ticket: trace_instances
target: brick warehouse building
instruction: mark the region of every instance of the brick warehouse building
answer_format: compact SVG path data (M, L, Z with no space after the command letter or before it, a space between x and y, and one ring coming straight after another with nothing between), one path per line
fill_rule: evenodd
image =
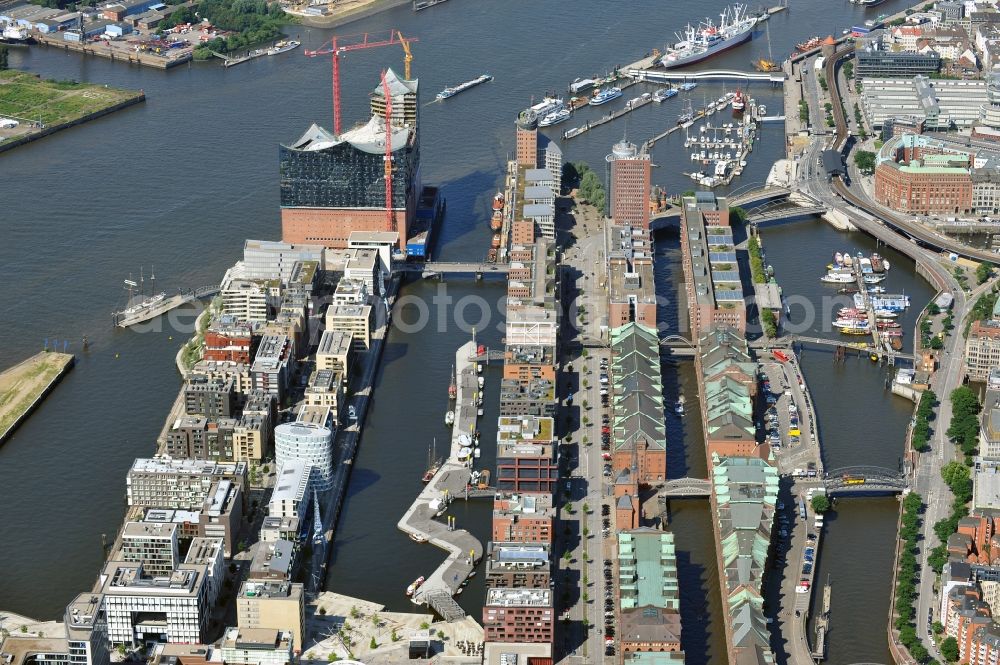
M347 131L339 137L314 124L294 143L279 147L282 240L289 243L321 244L329 248L346 248L352 231L395 231L399 233L400 249L404 248L408 229L413 223L419 186L419 150L415 128L394 126L391 137L393 157L393 223L389 225L385 208L385 191L384 162L386 134L384 120L374 115L368 123Z

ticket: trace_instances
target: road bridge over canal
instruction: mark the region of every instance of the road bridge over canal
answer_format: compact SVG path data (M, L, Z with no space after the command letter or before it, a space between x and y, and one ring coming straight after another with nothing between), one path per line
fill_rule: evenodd
M826 473L824 477L824 484L829 494L834 495L865 494L897 494L906 491L909 487L909 479L905 473L895 470L882 467L866 466L853 466L833 470Z

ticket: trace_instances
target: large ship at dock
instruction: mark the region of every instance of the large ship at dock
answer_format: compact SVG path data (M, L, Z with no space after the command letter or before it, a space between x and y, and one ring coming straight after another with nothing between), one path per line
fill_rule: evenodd
M745 5L735 4L724 9L720 16L720 21L718 26L708 19L696 28L689 24L682 33L677 34L678 42L667 49L665 54L660 60L660 64L668 69L685 66L699 62L728 49L744 43L752 38L754 28L758 21L758 17L747 13Z
M128 299L124 308L112 313L113 323L119 327L126 327L136 322L143 320L167 298L166 292L154 293L155 275L151 272L149 283L150 290L146 293L146 280L142 274L138 282L131 279L124 280L124 286L128 293Z

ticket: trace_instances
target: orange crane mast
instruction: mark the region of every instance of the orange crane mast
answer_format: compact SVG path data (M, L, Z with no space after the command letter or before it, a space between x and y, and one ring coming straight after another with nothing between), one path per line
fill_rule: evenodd
M415 37L404 38L399 30L393 29L386 32L374 33L365 33L343 36L335 36L317 49L303 51L307 57L314 57L330 55L332 63L332 84L333 128L335 135L340 135L342 125L340 103L340 56L345 53L358 50L388 46L400 45L404 48L406 77L409 78L410 64L412 60L409 45L419 40Z

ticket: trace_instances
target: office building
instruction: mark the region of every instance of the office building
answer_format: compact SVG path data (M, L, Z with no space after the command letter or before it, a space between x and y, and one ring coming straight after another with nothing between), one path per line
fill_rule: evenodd
M297 421L278 425L275 429L275 462L280 467L290 461L299 461L312 465L314 488L318 491L325 491L331 488L333 481L333 452L332 448L333 432L331 425L329 409L322 407L304 407L300 410Z
M487 547L486 558L486 588L549 589L551 577L550 546L542 544L528 544L513 542L490 542Z
M537 134L538 146L538 156L536 162L539 167L546 169L550 173L553 183L551 188L554 195L558 196L561 192L562 173L563 163L563 154L557 142L542 134Z
M515 160L518 166L530 169L538 168L538 118L536 113L529 109L520 112L516 120L516 145Z
M286 582L273 582L247 581L241 585L237 598L237 609L238 625L241 630L250 629L267 629L287 631L292 634L293 651L297 656L301 651L304 633L304 589L302 584Z
M137 458L126 477L127 501L129 506L134 506L196 510L201 508L212 489L221 481L228 481L239 489L246 485L247 467L245 462L227 463L187 459L151 458Z
M494 499L492 522L492 540L499 542L514 542L551 544L553 539L553 525L555 517L552 494L511 494L497 493Z
M380 285L384 276L381 266L381 260L377 249L360 247L347 249L344 256L345 261L343 266L344 276L341 282L348 281L363 282L367 294L382 295Z
M1000 460L1000 391L994 390L987 390L983 400L982 410L980 414L980 424L979 453L980 457L991 460Z
M617 569L619 596L619 635L625 662L641 662L640 658L629 661L629 654L681 652L681 623L679 611L679 590L673 534L646 527L618 533Z
M696 337L716 325L730 325L744 333L746 328L746 312L743 289L739 274L727 200L710 192L697 192L694 197L684 197L682 204L684 209L681 221L681 245L691 333Z
M223 663L235 665L284 665L294 662L294 639L291 632L272 629L244 629L233 627L226 630L218 651Z
M290 459L279 463L275 485L268 508L268 516L280 518L296 518L301 525L306 522L307 513L310 508L312 499L311 485L312 467L309 463L298 459Z
M175 570L179 562L178 543L178 530L176 525L171 523L141 522L127 521L124 526L120 538L120 545L116 554L116 560L133 563L141 563L149 576L164 576Z
M192 538L182 565L190 567L205 566L206 603L210 606L214 606L219 597L225 582L226 570L225 557L225 542L223 538L215 537L200 536Z
M280 146L280 193L283 242L319 244L329 248L346 248L351 231L391 231L400 233L401 250L414 215L419 182L419 150L415 127L393 126L390 137L392 154L392 216L386 212L385 152L387 138L384 118L375 115L365 124L349 130L338 136L313 124L295 143Z
M282 283L289 282L296 262L315 262L319 270L323 270L325 266L325 248L318 244L294 244L278 241L248 240L244 244L243 260L240 264L245 279L256 280L276 280Z
M633 321L649 329L657 329L656 310L656 295L651 244L648 231L635 227L614 225L609 228L607 253L608 261L608 295L609 301L608 324L610 328L619 327Z
M943 143L924 135L907 134L888 140L878 152L875 174L875 200L897 211L915 214L955 214L970 212L973 204L973 184L971 175L972 159L970 153L950 149Z
M551 644L553 639L554 617L553 594L550 589L491 588L487 590L487 595L483 610L483 624L486 642L539 643Z
M211 607L208 601L207 566L182 564L167 577L149 577L141 565L112 561L105 565L100 578L100 592L104 597L104 606L107 618L109 644L114 646L123 645L129 648L150 642L190 643L203 641Z
M611 153L605 157L608 166L610 189L610 211L614 225L649 230L650 217L651 167L650 156L644 151L640 152L635 144L624 140L615 144Z
M964 129L973 125L979 121L981 107L987 100L985 80L973 80L931 79L925 76L918 75L907 78L874 78L862 77L863 90L861 108L872 128L881 128L887 119L899 116L910 116L921 120L927 130L946 130L952 128Z
M965 367L967 375L970 381L985 382L988 378L992 368L1000 366L1000 307L995 307L993 314L993 318L972 322L966 339L965 356Z
M857 77L878 79L899 77L904 78L911 78L918 75L936 74L941 67L942 59L940 55L931 49L926 52L910 51L897 51L887 50L883 47L871 47L856 52L857 63L855 72Z

